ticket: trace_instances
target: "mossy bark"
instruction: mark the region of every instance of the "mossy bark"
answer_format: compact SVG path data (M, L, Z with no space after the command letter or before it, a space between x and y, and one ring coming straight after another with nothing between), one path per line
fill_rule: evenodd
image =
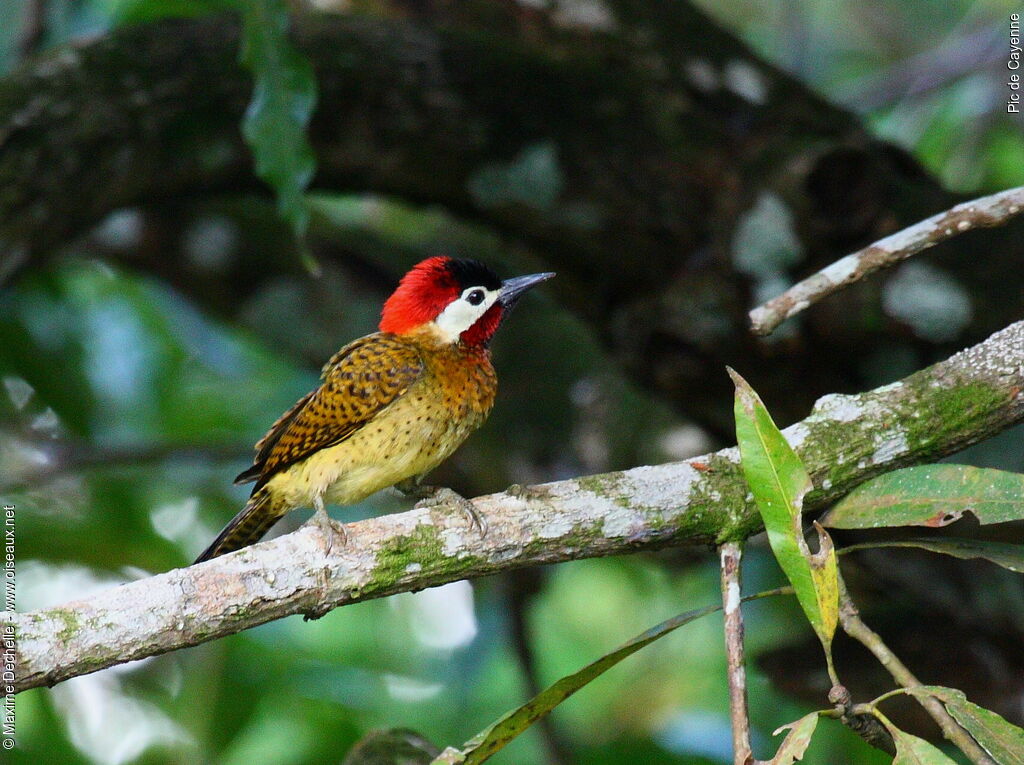
M16 690L56 683L97 669L203 642L292 614L316 614L349 603L529 566L678 545L707 545L743 539L759 531L761 523L740 470L736 448L685 461L563 481L476 498L476 510L488 520L489 531L483 538L458 508L428 507L347 525L347 543L329 545L315 526L197 565L133 582L57 608L7 616L17 629ZM810 417L784 431L804 461L816 487L804 500L807 511L817 511L873 474L946 455L1024 420L1024 322L1018 322L974 347L892 385L856 396L831 396L821 400Z

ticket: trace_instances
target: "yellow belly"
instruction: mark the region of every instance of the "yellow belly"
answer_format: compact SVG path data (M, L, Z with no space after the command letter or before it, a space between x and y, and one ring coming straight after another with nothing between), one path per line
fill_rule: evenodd
M266 485L278 498L292 508L312 506L315 496L321 496L327 503L344 505L356 503L378 491L409 478L427 473L447 458L486 418L487 413L461 407L456 412L442 394L426 387L420 390L412 390L385 410L343 442L319 451L275 475Z

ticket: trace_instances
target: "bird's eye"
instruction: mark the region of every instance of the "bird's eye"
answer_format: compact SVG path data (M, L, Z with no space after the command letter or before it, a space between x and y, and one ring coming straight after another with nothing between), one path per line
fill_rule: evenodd
M476 289L467 294L466 301L475 306L480 305L483 301L485 296L483 290Z

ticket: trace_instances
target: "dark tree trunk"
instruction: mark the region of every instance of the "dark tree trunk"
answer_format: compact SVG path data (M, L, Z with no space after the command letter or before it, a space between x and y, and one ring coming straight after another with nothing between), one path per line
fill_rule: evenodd
M319 160L318 188L383 193L416 203L438 204L522 243L561 274L552 286L593 327L632 376L723 437L731 429L730 390L723 363L741 368L783 420L795 419L822 393L863 388L873 354L881 347L910 347L920 365L950 350L916 339L881 311L881 276L812 310L788 339L764 342L751 339L745 325L757 279L736 266L740 230L756 248L762 245L750 218L766 198L789 215L778 224L802 257L776 274L794 278L957 201L901 150L870 137L855 116L824 101L797 81L751 54L741 43L684 2L614 3L611 29L567 29L513 4L457 4L440 12L428 4L395 3L411 20L312 16L301 21L295 38L316 64L321 99L311 132ZM231 20L217 19L129 26L95 42L36 60L0 83L0 273L14 273L53 253L118 208L260 189L237 127L250 93L250 78L236 63L238 32ZM940 248L935 256L970 292L974 316L953 343L960 346L1005 325L1024 308L1017 267L1023 247L1019 222L1004 231L973 233ZM182 262L164 259L139 262L205 303L217 302ZM276 269L242 267L232 290L252 290ZM542 177L529 175L530 162L543 168Z

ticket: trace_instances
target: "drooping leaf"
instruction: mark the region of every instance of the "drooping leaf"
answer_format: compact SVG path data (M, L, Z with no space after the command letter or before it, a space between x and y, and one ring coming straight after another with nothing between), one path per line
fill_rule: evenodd
M822 518L823 525L833 528L853 529L917 525L933 527L945 526L958 520L967 512L973 513L981 524L998 523L1024 519L1024 475L1007 471L961 465L942 464L904 468L877 477L857 487Z
M413 730L402 728L372 731L357 742L349 751L341 765L428 765L439 752L438 747Z
M241 61L253 75L254 83L252 98L242 121L242 132L252 151L257 175L274 188L282 216L289 221L300 240L306 231L309 215L303 195L314 174L317 159L305 132L317 100L315 75L310 61L294 48L288 37L289 18L287 0L248 0L240 4L243 20Z
M1024 573L1024 545L959 538L937 538L933 539L914 538L909 539L872 542L853 545L839 550L841 554L862 549L894 547L918 548L963 559L982 558L1015 572Z
M504 715L464 744L461 749L449 746L433 761L434 765L475 765L485 761L574 693L633 653L686 624L721 609L721 604L689 611L671 618L635 637L618 648L570 675L563 677L521 706ZM745 597L743 602L771 595L782 594L783 590L772 590Z
M819 712L813 712L791 723L781 726L772 735L778 735L784 730L790 730L776 754L768 765L791 765L796 761L802 759L810 743L813 734L816 728L819 717Z
M462 762L470 765L483 762L563 701L578 690L630 655L681 626L718 610L722 606L708 606L703 608L686 612L663 622L629 641L614 651L589 664L577 672L562 678L523 705L500 718L464 745L460 753L463 758L456 760L439 758L438 762Z
M956 762L945 755L941 751L925 740L907 733L888 723L888 728L893 737L897 750L896 756L893 761L893 765L956 765Z
M828 654L838 621L838 578L835 552L830 539L823 529L817 527L820 545L818 554L811 554L804 538L801 521L802 501L813 485L801 461L775 424L756 392L734 370L728 369L736 386L735 413L736 427L743 471L763 519L773 553L794 588L804 612Z
M930 695L942 701L951 715L959 722L989 754L999 765L1024 765L1024 730L1010 723L996 713L968 701L964 693L960 690L938 686L924 686L907 690L917 696Z

